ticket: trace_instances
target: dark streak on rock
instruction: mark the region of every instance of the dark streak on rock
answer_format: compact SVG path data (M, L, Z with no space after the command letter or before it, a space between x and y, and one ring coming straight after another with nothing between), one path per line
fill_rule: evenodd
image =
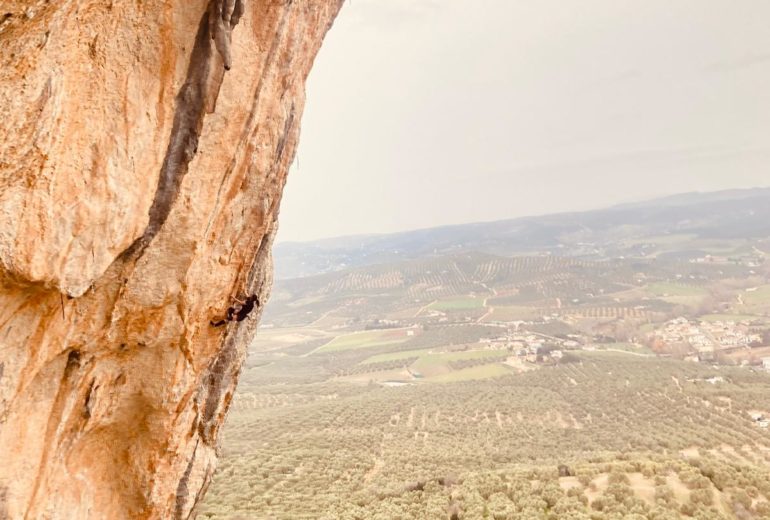
M79 350L71 350L68 354L64 374L65 379L70 375L72 371L80 367L80 362L81 356Z
M175 520L182 520L185 506L190 492L188 484L192 470L193 469L198 446L198 441L196 441L195 447L188 463L185 471L178 484L176 492L176 504L174 516Z
M10 515L8 514L7 505L7 499L8 491L6 486L0 486L0 520L10 519Z
M95 396L95 393L99 386L95 386L95 379L93 379L89 385L84 401L83 410L83 416L86 420L91 418L92 401Z
M223 421L223 415L229 407L232 396L232 391L236 386L243 360L246 354L245 347L249 342L238 336L248 333L248 329L240 324L229 332L219 353L212 361L203 379L201 391L204 401L198 423L198 433L200 438L207 446L216 447L216 434ZM272 232L263 239L255 255L247 276L246 289L250 294L256 294L263 300L264 294L264 277L259 269L267 264L273 236Z
M211 483L213 472L209 466L206 471L203 478L203 483L195 494L193 506L191 508L186 520L193 519L197 518L198 509L201 503L201 498L205 496Z
M291 129L294 123L295 113L295 107L293 101L289 115L286 120L284 125L284 129L282 134L278 141L276 149L276 157L275 162L278 163L282 158L286 142Z
M143 234L124 252L124 256L132 256L136 253L140 255L157 234L165 222L178 195L182 180L188 169L189 165L197 150L197 144L203 121L206 83L210 68L211 48L208 38L207 12L203 14L199 26L187 71L187 77L176 98L176 109L169 143L159 177L158 185L149 214L149 223Z
M258 294L263 307L266 302L266 294L264 290L265 283L264 274L260 272L260 269L269 263L271 258L271 248L275 234L275 224L269 233L265 235L260 243L249 270L247 278L247 289L252 293ZM273 209L272 213L277 219L277 214ZM258 279L260 283L260 287L256 287Z
M217 419L217 414L222 396L230 381L234 368L237 372L237 346L231 335L226 339L224 347L213 361L203 381L203 387L205 391L205 400L203 404L201 416L198 425L198 432L201 439L207 446L215 447L216 431L220 425Z
M144 232L120 257L126 258L141 254L151 242L166 221L178 196L181 183L189 168L189 164L197 152L198 141L202 128L208 100L215 100L218 95L218 82L209 82L212 71L212 50L210 29L213 25L209 20L215 10L212 6L218 5L221 0L212 0L206 12L202 15L191 54L185 82L177 95L174 120L168 146L158 181L158 185L149 214L149 222ZM238 2L240 9L230 20L231 28L237 23L242 13L242 3ZM208 91L216 88L216 92Z
M68 351L61 381L52 404L47 422L43 445L43 451L39 463L40 467L46 467L51 457L51 452L57 444L55 440L60 433L58 429L66 415L66 402L74 390L71 379L76 376L75 372L81 368L82 355L78 349L72 349ZM27 511L23 518L30 518L30 512L35 506L37 497L44 474L39 472L34 481L30 498L27 504Z

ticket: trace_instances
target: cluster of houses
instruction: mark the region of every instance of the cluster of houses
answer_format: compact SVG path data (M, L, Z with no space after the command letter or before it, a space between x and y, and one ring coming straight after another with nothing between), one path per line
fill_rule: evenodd
M555 362L561 359L563 355L563 349L572 349L580 347L580 343L573 338L563 339L532 332L509 332L504 335L494 338L483 338L478 341L487 348L497 350L507 350L518 358L530 363Z
M690 263L701 264L736 265L740 265L748 267L760 267L764 261L764 257L757 255L746 255L738 257L734 256L724 256L707 254L703 256L691 259L690 258Z
M656 339L668 345L687 344L696 351L698 360L707 360L712 359L715 351L749 347L762 342L762 336L751 331L746 324L740 324L732 321L694 322L682 316L665 323L663 327L655 331L654 335Z

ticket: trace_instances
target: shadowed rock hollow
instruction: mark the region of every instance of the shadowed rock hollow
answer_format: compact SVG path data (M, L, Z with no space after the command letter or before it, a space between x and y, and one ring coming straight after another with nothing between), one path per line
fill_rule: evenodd
M215 328L208 321L221 316L236 296L256 293L266 302L271 284L271 246L287 171L295 153L304 101L304 83L320 44L343 0L84 0L63 2L0 0L0 401L0 518L190 518L215 469L217 440L260 309L242 321Z

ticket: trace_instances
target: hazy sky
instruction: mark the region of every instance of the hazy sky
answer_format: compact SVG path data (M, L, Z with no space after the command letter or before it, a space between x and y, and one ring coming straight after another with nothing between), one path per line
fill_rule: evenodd
M307 86L308 97L298 157L292 168L282 206L280 240L301 240L346 234L382 232L598 207L678 192L770 185L770 0L348 0L320 51Z

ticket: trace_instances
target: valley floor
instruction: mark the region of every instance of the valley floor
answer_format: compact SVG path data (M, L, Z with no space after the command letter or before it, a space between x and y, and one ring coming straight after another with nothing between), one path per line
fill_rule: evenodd
M395 387L353 384L334 380L296 384L262 384L256 374L265 368L247 370L224 435L222 462L200 513L202 518L318 518L333 519L450 518L567 518L604 519L637 518L770 518L770 430L760 427L751 414L770 412L770 374L743 368L715 367L617 352L580 352L573 361L481 380L415 384Z

